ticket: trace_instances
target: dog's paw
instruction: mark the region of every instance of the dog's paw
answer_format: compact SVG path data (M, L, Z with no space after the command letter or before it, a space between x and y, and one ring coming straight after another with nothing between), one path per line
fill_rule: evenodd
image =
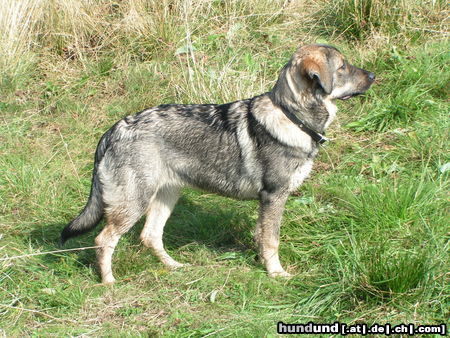
M190 264L183 264L176 261L171 261L173 262L167 263L164 265L170 270L174 270L182 268L187 266Z
M291 278L292 276L293 275L283 270L281 271L277 271L269 272L269 277L274 278L280 278L278 277L285 278Z
M110 276L102 278L102 282L101 284L106 286L109 285L113 285L115 282L116 281L114 277L113 276Z

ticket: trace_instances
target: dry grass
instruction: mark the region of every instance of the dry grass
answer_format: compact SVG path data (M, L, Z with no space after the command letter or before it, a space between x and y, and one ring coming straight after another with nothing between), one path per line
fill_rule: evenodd
M17 1L15 0L5 0L2 4L0 11L0 67L3 71L10 72L18 67L32 49L35 39L37 20L42 14L42 1L32 0Z

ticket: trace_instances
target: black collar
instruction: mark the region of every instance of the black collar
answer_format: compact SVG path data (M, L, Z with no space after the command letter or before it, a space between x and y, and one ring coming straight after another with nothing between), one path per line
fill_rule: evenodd
M280 107L281 109L286 116L303 131L309 135L313 140L319 144L322 144L328 141L328 138L325 137L324 134L321 134L310 128L294 114L285 108L281 106Z

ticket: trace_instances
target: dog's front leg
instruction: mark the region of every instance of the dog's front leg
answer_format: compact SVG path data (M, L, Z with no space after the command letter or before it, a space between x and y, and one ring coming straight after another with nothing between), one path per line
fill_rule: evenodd
M270 277L278 277L276 276L288 277L291 275L282 268L279 258L278 250L279 244L279 237L282 215L284 210L284 206L288 197L288 193L279 191L272 193L263 190L260 194L260 213L255 234L255 239L259 249L260 258L265 266Z

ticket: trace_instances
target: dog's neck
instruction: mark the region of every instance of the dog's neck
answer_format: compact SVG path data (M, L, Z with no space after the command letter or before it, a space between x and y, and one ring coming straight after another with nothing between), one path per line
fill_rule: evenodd
M337 108L331 100L326 98L321 88L315 85L306 79L300 79L294 80L290 73L288 65L283 70L277 82L272 90L268 94L274 104L294 115L308 126L316 131L320 133L324 133L336 115Z

